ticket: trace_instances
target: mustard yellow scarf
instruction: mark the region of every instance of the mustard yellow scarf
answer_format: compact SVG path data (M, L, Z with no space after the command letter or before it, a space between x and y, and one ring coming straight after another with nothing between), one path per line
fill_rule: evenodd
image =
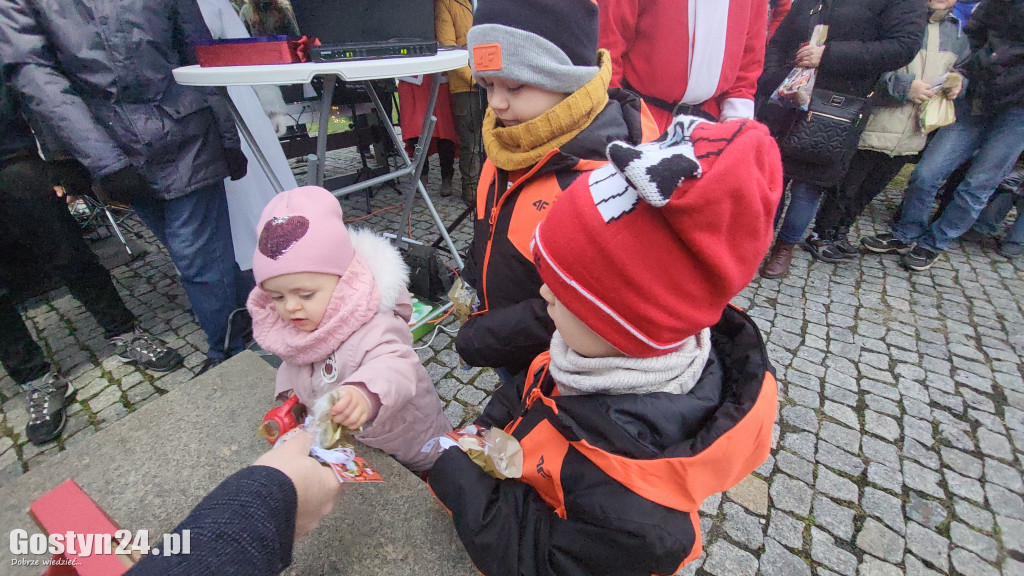
M609 53L602 48L598 54L599 72L591 81L552 108L536 118L513 127L499 126L496 114L490 108L486 112L482 129L482 136L487 156L498 168L508 171L530 168L542 159L546 154L570 141L589 125L604 108L608 101L608 90L612 73Z

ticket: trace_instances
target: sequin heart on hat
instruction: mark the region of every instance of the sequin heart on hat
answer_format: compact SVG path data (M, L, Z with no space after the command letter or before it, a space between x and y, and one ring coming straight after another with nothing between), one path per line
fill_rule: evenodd
M288 216L272 218L266 222L260 234L258 248L261 253L272 260L277 260L282 256L299 240L305 235L309 228L309 221L305 216Z

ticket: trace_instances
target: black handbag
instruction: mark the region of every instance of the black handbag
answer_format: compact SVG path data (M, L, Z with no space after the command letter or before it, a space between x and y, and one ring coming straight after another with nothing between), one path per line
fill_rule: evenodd
M802 164L799 175L793 174L799 180L828 187L836 185L841 181L852 159L872 108L871 98L844 94L824 89L813 89L807 112L798 112L789 127L777 137L784 165ZM826 2L831 12L831 2L824 0L811 17L811 30L816 24L827 23L827 17L820 19L813 17L821 14Z

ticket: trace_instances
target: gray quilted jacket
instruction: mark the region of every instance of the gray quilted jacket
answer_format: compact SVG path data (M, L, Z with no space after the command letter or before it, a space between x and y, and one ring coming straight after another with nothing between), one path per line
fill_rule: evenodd
M131 164L137 167L163 199L172 199L227 177L222 148L240 146L225 102L213 90L176 85L171 72L173 68L195 62L189 40L210 38L195 0L3 0L0 4L0 55L9 81L22 96L31 118L60 140L59 145L83 163L96 178L107 175Z

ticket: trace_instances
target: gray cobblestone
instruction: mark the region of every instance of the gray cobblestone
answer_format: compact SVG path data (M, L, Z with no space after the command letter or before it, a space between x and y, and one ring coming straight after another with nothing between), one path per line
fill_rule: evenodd
M939 450L944 463L951 468L964 475L976 479L981 477L983 469L982 461L981 460L950 447L942 446Z
M907 486L938 498L945 498L945 493L938 484L941 479L940 475L933 471L923 467L913 461L905 460L903 463L903 469L904 481Z
M948 469L944 469L943 471L948 489L952 493L958 496L979 502L983 502L985 494L981 484L979 481L961 475Z
M812 539L811 552L812 559L845 576L851 576L855 574L858 562L856 556L849 552L836 546L833 538L824 532L816 528L811 528Z
M827 442L819 441L818 448L817 459L819 463L851 476L860 476L863 472L865 467L861 459L846 452Z
M908 518L920 523L925 527L933 529L938 526L944 521L948 514L945 508L935 502L924 499L915 494L911 494L908 501L906 510Z
M725 520L723 527L732 540L751 550L757 550L761 548L764 542L763 528L756 517L748 513L740 506L729 502L722 504L722 509L725 514Z
M802 521L798 520L776 509L771 512L771 517L768 524L767 537L775 540L792 549L798 550L803 547L805 525ZM769 540L766 540L767 547Z
M984 472L986 480L1018 493L1024 492L1024 482L1022 479L1021 472L1017 469L992 459L985 459Z
M870 487L866 487L860 503L864 513L878 518L890 528L900 535L904 535L906 531L906 526L903 511L903 504L900 499L886 493Z
M971 551L989 562L995 562L998 555L998 545L995 540L979 533L963 524L956 522L952 522L950 526L950 539L955 545Z
M993 566L984 562L976 555L963 549L956 548L950 554L952 564L957 571L965 576L1000 576L998 570Z
M889 562L898 562L903 559L905 544L904 539L873 518L868 518L858 534L856 541L857 546L862 550Z
M1024 501L1021 497L1014 493L1009 491L1002 487L991 483L986 483L985 488L989 503L994 510L1003 515L1019 519L1024 519Z
M817 472L817 479L815 488L822 493L837 499L844 500L855 503L858 501L858 488L856 484L832 472L826 468L819 466Z
M1007 438L982 427L977 433L978 444L982 452L989 456L1006 460L1011 460L1013 457L1012 449Z
M804 482L809 484L813 482L814 467L813 463L789 452L783 451L778 451L776 459L776 463L780 470Z
M795 513L800 516L806 516L810 512L812 492L809 486L793 478L783 475L777 475L772 484L770 490L772 502L779 509Z
M865 419L865 430L892 442L899 438L901 434L900 428L897 422L893 418L878 413L872 410L867 410L864 415Z
M943 572L947 572L949 565L949 540L929 530L914 522L908 523L906 545L908 549L920 558Z
M1024 521L1000 515L996 515L996 521L1000 530L1002 542L1006 549L1015 551L1020 553L1024 553Z
M911 438L904 438L903 452L904 456L911 458L931 469L938 469L940 465L940 460L938 455L934 452L927 449L919 442Z
M760 573L766 576L811 576L810 567L799 557L786 550L783 546L768 538L765 542L765 550L760 559Z
M904 484L902 473L898 470L879 463L871 463L868 465L867 476L869 482L894 492L901 492Z
M956 500L954 503L954 508L957 516L975 528L983 531L990 532L994 525L994 518L992 513L973 504L963 500Z
M814 435L806 432L802 433L791 432L782 435L782 447L789 449L808 460L813 461L815 457L815 451L816 441Z
M723 540L718 540L709 547L707 558L703 566L704 571L717 576L752 576L756 573L758 566L758 561L753 555L732 545Z
M842 540L850 540L854 532L854 510L839 505L825 496L819 494L814 497L813 510L816 525Z

